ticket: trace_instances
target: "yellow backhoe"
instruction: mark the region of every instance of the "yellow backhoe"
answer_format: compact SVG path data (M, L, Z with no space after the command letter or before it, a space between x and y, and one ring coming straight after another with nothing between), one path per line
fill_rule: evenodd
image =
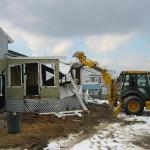
M114 81L111 75L108 71L108 70L101 67L100 67L98 63L92 60L88 59L87 58L83 52L78 51L72 56L75 57L79 60L79 64L85 66L87 66L94 69L99 71L101 74L106 86L107 86L108 90L107 98L109 102L110 105L114 107L114 115L118 115L122 110L124 110L126 114L131 115L129 114L141 115L143 112L145 106L147 108L145 109L150 109L150 72L146 71L123 71L120 73L119 80ZM121 86L119 92L120 90L119 98L118 95L118 81L120 81L119 82Z

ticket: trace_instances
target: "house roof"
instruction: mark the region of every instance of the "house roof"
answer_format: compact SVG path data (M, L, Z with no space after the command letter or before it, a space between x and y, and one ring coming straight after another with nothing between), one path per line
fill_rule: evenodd
M28 57L28 56L14 51L10 50L8 50L8 55L10 55L12 57Z
M54 59L66 59L66 57L64 56L47 56L43 57L45 56L37 57L38 56L30 57L19 57L21 56L17 57L7 56L8 59L21 60L21 59L28 60L37 60L41 59L45 60Z
M89 74L100 75L100 72L96 70L93 68L91 68L84 66L83 73L85 72L87 75L87 72L91 73Z
M8 39L8 43L13 43L14 42L12 38L1 28L0 27L0 32Z

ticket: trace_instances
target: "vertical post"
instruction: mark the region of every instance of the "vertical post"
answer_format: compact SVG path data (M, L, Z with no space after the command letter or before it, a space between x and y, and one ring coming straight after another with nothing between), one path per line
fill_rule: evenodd
M24 81L24 96L26 96L26 78L27 80L26 71L26 64L23 65L23 69Z

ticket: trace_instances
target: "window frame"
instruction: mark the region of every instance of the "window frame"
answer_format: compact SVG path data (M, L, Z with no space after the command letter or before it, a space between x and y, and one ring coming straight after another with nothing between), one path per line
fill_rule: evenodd
M22 64L12 64L8 66L8 87L11 88L11 87L14 88L18 88L22 87L23 83L22 82L22 78L23 74L22 69ZM11 67L15 67L16 66L20 66L21 73L20 71L21 75L20 73L21 78L20 83L21 81L21 84L17 86L11 85Z
M54 63L40 63L40 86L43 88L47 87L46 88L56 87L56 64ZM42 76L42 65L46 65L45 66L48 64L53 64L54 66L53 70L54 68L54 85L52 86L43 85Z

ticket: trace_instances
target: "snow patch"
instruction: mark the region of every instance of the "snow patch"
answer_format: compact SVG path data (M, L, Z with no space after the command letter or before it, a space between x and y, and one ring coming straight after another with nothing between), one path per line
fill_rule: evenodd
M127 121L126 123L122 122L110 124L109 126L99 131L93 136L75 145L71 148L70 148L73 144L76 139L79 138L80 133L75 135L71 135L66 139L56 140L49 143L47 148L44 148L44 150L61 150L63 149L78 150L120 150L124 149L129 150L145 150L145 147L141 147L144 145L136 145L136 142L141 141L142 137L146 136L145 135L149 137L150 135L150 129L149 131L150 123L150 117L148 116L128 116L124 114L120 114L119 117L125 121ZM145 145L143 146L149 146L149 143L144 143ZM105 103L107 101L101 101L100 99L100 101Z
M92 100L88 100L88 103L98 104L99 105L108 104L108 100L104 100L96 99L90 99Z
M84 132L82 130L80 133L76 134L71 134L67 137L69 138L63 139L52 141L48 144L46 148L43 149L46 150L59 150L67 148L69 148L73 143L76 139L78 137Z
M135 116L127 116L123 114L122 113L119 117L127 121L129 121L134 122L128 125L122 125L121 123L117 123L109 125L108 127L100 131L94 136L72 147L71 150L84 150L82 149L91 150L100 150L98 149L106 150L113 149L118 150L122 149L131 150L142 150L146 149L137 145L133 144L133 142L140 139L142 135L149 134L150 134L149 125L150 127L150 117L148 116L141 116L143 117ZM137 120L137 124L136 122ZM139 122L140 121L142 122Z

